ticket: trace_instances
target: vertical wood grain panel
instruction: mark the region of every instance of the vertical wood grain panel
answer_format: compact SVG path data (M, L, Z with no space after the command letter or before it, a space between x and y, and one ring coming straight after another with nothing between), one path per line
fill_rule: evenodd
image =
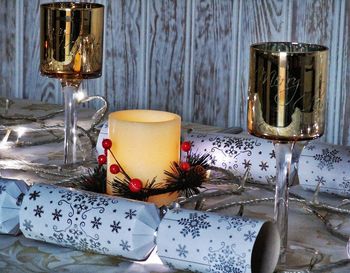
M16 43L15 50L16 54L15 67L16 74L15 87L15 96L22 97L23 95L23 60L23 48L24 44L23 21L24 14L23 9L23 3L20 1L16 1Z
M186 1L187 4L186 9L186 27L185 31L186 35L185 40L185 58L184 77L183 75L184 81L184 89L182 107L182 119L185 121L192 121L193 111L193 84L192 86L193 78L193 69L192 71L193 63L193 40L194 38L192 34L194 32L192 31L194 23L194 14L193 1Z
M232 58L231 62L230 77L230 87L228 97L229 106L228 107L228 126L241 126L241 111L240 106L241 102L241 98L238 93L236 89L239 81L238 74L239 76L239 69L238 65L239 59L239 54L238 54L240 46L240 42L239 38L241 34L241 30L242 6L240 1L233 1L232 22L231 26L232 30L231 53Z
M339 103L341 96L341 92L339 84L337 80L338 70L338 58L342 58L342 52L339 47L339 35L343 35L340 32L340 23L341 17L339 12L342 0L309 0L305 1L301 0L293 1L292 37L294 41L322 44L329 47L329 60L327 109L326 118L326 123L325 140L331 142L338 142L338 133L340 120L339 113L340 112Z
M105 49L105 54L104 58L105 62L105 94L110 104L111 111L118 109L137 108L140 99L138 90L140 78L141 77L139 68L143 54L140 49L141 47L140 40L143 30L141 27L141 9L142 1L138 0L124 1L119 0L115 1L108 1L106 8L106 12Z
M193 117L193 121L207 124L215 124L221 126L227 126L228 116L228 94L230 86L230 73L232 58L231 54L232 26L232 1L221 1L209 0L207 1L196 1L194 7L195 11L194 18L193 33L194 37L193 52L193 85L194 96Z
M246 128L246 113L248 88L249 66L249 55L250 45L257 42L276 41L281 41L288 40L289 36L288 30L289 28L289 18L290 14L288 0L259 1L250 0L246 1L242 1L241 29L240 31L239 42L236 53L238 58L237 65L237 71L236 92L239 92L240 100L236 107L239 107L241 115L240 124L242 127Z
M0 58L1 62L0 75L0 95L8 97L14 97L18 96L15 89L16 83L15 67L16 57L16 38L15 34L16 28L16 1L0 0L0 16L1 20L0 27Z
M346 1L345 11L344 30L343 38L344 38L342 51L343 51L341 78L342 79L340 87L342 91L343 95L342 101L343 107L342 111L343 123L341 127L343 128L341 144L350 145L350 1Z
M23 45L23 98L51 102L62 103L62 94L59 82L57 79L51 79L40 75L40 62L40 4L48 1L41 0L32 0L30 1L20 1L23 5L23 14L25 15L23 19L23 34L24 38Z
M149 77L148 88L149 92L148 99L148 108L157 109L165 110L182 114L182 103L184 88L185 54L186 22L186 1L179 1L169 0L161 1L153 0L150 5L149 16L150 29L149 38L149 52L146 53L149 55Z

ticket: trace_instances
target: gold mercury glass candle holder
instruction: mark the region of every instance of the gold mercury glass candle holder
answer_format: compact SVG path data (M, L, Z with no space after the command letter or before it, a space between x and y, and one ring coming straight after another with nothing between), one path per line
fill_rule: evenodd
M280 233L282 246L279 264L280 269L291 269L299 263L305 261L303 249L292 250L287 240L288 226L288 189L296 180L298 160L302 150L302 146L307 141L321 137L324 131L327 77L327 66L328 50L325 46L313 44L284 42L267 42L252 45L250 51L250 69L248 97L248 129L249 133L261 138L271 139L274 144L276 160L276 184L274 217Z
M40 68L41 74L45 76L59 79L61 81L64 97L65 112L64 129L64 164L69 164L77 162L77 140L78 136L77 131L76 92L82 80L100 77L102 72L103 46L104 6L100 4L90 3L68 2L45 3L40 6Z

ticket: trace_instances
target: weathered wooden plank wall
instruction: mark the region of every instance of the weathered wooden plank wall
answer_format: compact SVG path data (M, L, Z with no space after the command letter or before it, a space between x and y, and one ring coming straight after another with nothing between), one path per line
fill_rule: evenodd
M104 65L103 74L101 78L84 82L82 86L91 94L99 94L108 98L112 110L136 108L147 108L167 110L181 114L184 120L222 126L245 126L246 118L246 103L249 57L249 45L256 42L269 41L297 41L324 44L330 48L328 95L327 129L324 139L329 142L344 144L350 144L350 69L350 0L134 0L95 0L106 6ZM43 0L0 0L0 56L1 62L0 95L62 103L62 96L58 81L39 76L39 7Z

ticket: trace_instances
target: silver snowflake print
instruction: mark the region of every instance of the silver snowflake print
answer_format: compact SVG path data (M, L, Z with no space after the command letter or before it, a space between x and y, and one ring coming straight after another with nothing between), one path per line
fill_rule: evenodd
M219 258L220 262L214 265L213 266L213 270L210 272L221 273L243 273L243 271L239 268L236 267L235 263L234 263L229 260L226 261L224 256L222 255L221 254Z
M69 228L69 232L73 235L75 239L78 239L82 234L83 236L83 232L78 229L74 228L70 229Z
M35 212L34 216L39 216L40 219L42 215L40 215L44 213L43 208L43 206L39 206L37 205L35 209L33 211Z
M248 231L248 233L244 234L245 241L247 241L252 242L256 237L256 232Z
M314 159L320 162L317 165L320 170L321 168L321 170L326 167L328 171L334 169L334 164L339 162L342 161L342 158L336 155L340 152L335 149L331 150L330 151L327 147L326 149L322 149L322 154L318 154L314 155Z
M210 155L209 158L210 165L216 165L217 161L216 157L212 155Z
M33 225L31 224L31 220L24 220L23 226L24 226L26 231L32 231Z
M92 229L93 228L99 229L99 226L102 225L101 221L101 217L93 217L95 218L91 221L92 225Z
M226 151L225 149L225 153L226 153L230 156L232 156L238 153L237 152L236 150L235 152L235 148L231 146L229 146L229 147Z
M276 181L276 176L272 175L264 177L266 178L266 182L271 185L274 185Z
M175 266L170 262L166 261L165 264L170 268L168 269L176 270Z
M59 209L61 210L56 209L55 210L52 214L53 216L53 220L55 220L59 221L60 219L60 217L62 217L61 211L63 210Z
M69 229L69 233L71 233L74 238L77 239L84 234L83 233L81 230L77 229L77 225L74 225L74 227L75 228Z
M108 203L108 199L100 197L99 199L99 203L98 201L97 206L108 206L109 202Z
M120 221L116 222L117 221L113 221L113 224L109 226L112 228L111 232L115 232L118 233L119 231L119 229L121 229L120 225Z
M229 246L229 245L225 246L225 242L221 242L222 247L221 248L217 250L209 249L209 251L208 256L203 258L209 263L210 268L209 272L214 273L241 273L245 272L245 267L246 267L245 263L237 260L236 259L237 256L239 260L240 255L239 255L233 251L234 247L233 245Z
M311 144L307 145L304 147L308 150L312 151L316 148L315 145L309 145Z
M64 237L63 233L58 233L60 234L55 233L53 236L56 238L57 242L61 243L64 242Z
M74 202L80 202L84 200L86 196L82 194L78 194L76 195L75 196L75 197L73 201Z
M250 168L252 165L250 160L244 159L243 163L242 164L245 170L246 169L250 169Z
M71 245L76 243L75 239L73 238L74 237L67 234L66 237L66 239Z
M130 219L131 220L135 215L136 217L136 210L129 209L129 211L127 212L125 212L125 219Z
M178 252L178 256L181 257L182 257L186 258L188 253L188 250L186 249L186 245L181 245L179 244L177 249L175 250Z
M317 179L316 177L315 182L317 182L317 184L325 185L326 181L323 176L317 176Z
M244 142L244 146L243 150L248 150L248 149L250 150L254 148L254 144L255 144L257 143L253 140L249 139L244 139L243 144ZM258 146L260 145L255 145Z
M6 190L6 186L5 185L1 185L0 188L0 193L1 195L3 191L4 192Z
M236 229L239 231L241 230L243 226L248 226L255 227L258 222L257 220L247 219L249 218L243 217L238 217L220 216L222 217L218 220L219 224L221 222L226 222L228 225L226 227L227 230L232 229Z
M36 191L34 190L33 192L29 194L29 200L34 200L35 202L36 198L40 197L40 191Z
M83 211L88 209L88 207L85 203L84 200L83 202L76 204L73 206L77 211L77 214L79 214Z
M348 193L348 191L350 188L350 179L345 179L347 178L343 177L343 180L340 185L344 190L345 193Z
M222 144L222 139L221 139L218 137L213 140L215 141L211 143L213 144L211 145L216 146L220 148Z
M92 205L94 205L95 201L96 203L98 199L97 196L93 195L89 196L88 197L88 203Z
M224 254L226 256L234 254L233 253L233 252L230 246L228 244L225 248L224 246L221 251L223 255Z
M204 220L208 218L208 215L204 214L199 215L199 217L197 213L190 213L189 218L182 218L178 220L178 224L184 226L180 233L185 237L189 234L191 234L193 239L200 236L200 230L202 229L206 229L211 226L210 222Z
M73 192L64 192L63 190L64 194L60 197L64 198L69 201L71 200L73 196Z
M262 171L267 171L268 167L269 167L267 162L261 161L260 165L259 166Z
M101 243L92 239L90 239L90 248L94 249L98 249L101 245Z
M233 146L235 149L239 150L235 152L237 155L238 151L244 152L247 152L253 149L254 147L255 141L250 139L241 138L237 138L227 137L226 140L224 148L225 147Z
M89 243L88 243L86 238L82 238L79 242L78 248L82 250L87 250L89 245Z
M121 243L119 244L122 248L123 251L130 251L131 246L129 244L127 240L123 241L125 240L121 240Z

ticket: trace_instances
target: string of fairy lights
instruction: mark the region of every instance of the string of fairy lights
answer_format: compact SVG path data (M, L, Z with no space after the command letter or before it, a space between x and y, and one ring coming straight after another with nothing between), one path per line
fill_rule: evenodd
M208 200L222 196L237 196L241 195L251 187L260 187L268 190L273 191L273 182L268 185L251 184L247 182L250 175L249 170L241 177L234 177L231 173L226 170L214 167L209 171L216 174L211 176L210 182L212 187L188 198L184 197L180 197L177 202L171 206L184 206L188 204L194 204L195 209L207 211L219 211L233 207L239 207L238 215L243 216L245 207L273 203L275 197L259 198L254 198L247 200L232 200L216 205L209 204ZM49 138L42 140L22 141L23 136L34 131L39 134L55 130L63 130L63 125L45 125L46 121L63 113L63 109L59 109L42 116L37 117L27 116L9 115L9 109L11 106L10 99L5 98L5 112L0 117L0 136L0 152L2 155L8 152L15 147L24 147L36 145L41 145L62 140L62 135L56 134L50 134ZM62 166L53 164L52 165L35 163L22 160L10 159L5 156L0 156L0 170L15 170L19 169L47 179L53 183L65 186L78 186L77 180L87 168L81 165L73 165L66 168ZM317 217L331 235L343 241L345 246L349 239L349 233L342 230L342 223L336 225L332 223L332 218L339 216L346 216L350 215L350 200L346 199L341 201L338 205L332 205L319 201L319 187L317 187L311 202L296 194L291 194L290 201L301 206L310 214ZM108 104L105 98L101 96L92 96L88 97L84 92L79 91L76 95L76 99L79 105L94 100L99 100L103 104L93 115L89 128L85 129L78 126L79 133L85 136L90 142L91 149L95 148L96 144L96 140L101 123L106 117L108 110ZM315 267L314 261L310 261L308 268L301 272L322 272L350 264L350 259L343 259L320 266ZM86 162L86 166L94 165L94 159ZM219 185L230 186L223 189ZM35 124L36 126L27 126Z

